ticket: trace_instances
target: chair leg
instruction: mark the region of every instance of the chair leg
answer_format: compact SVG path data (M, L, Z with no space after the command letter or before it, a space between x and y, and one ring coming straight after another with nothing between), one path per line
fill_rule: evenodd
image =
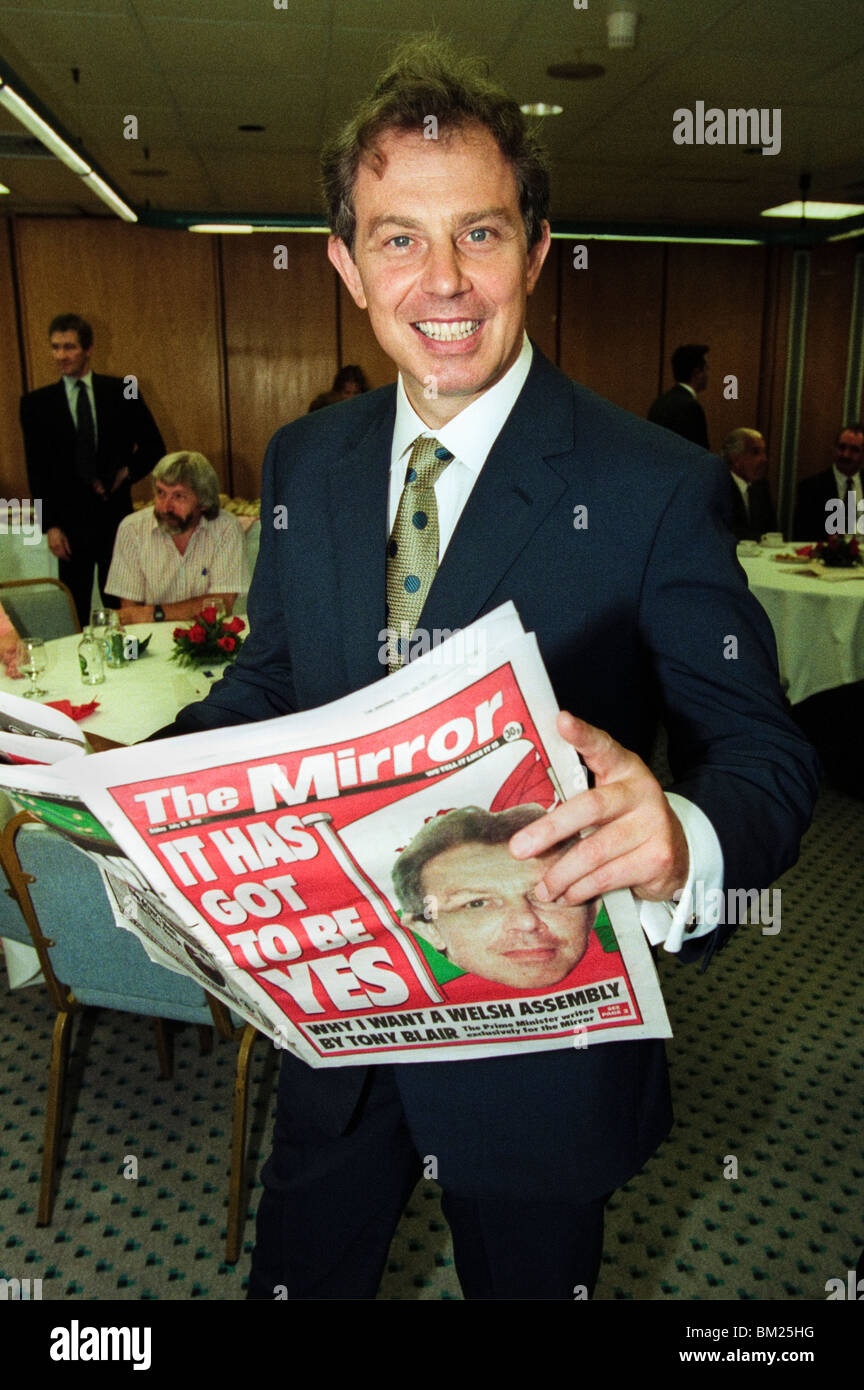
M205 1056L210 1055L213 1050L213 1028L209 1025L197 1025L199 1044L199 1056Z
M229 1202L226 1247L226 1262L233 1265L239 1258L244 1220L246 1153L246 1137L248 1078L252 1049L259 1032L250 1024L246 1024L239 1046L235 1078L231 1157L229 1187Z
M48 1094L46 1105L42 1173L36 1225L41 1226L50 1225L53 1211L58 1143L62 1126L63 1106L72 1017L70 1012L63 1010L56 1015L53 1033Z
M165 1019L155 1017L153 1021L155 1027L157 1052L159 1064L160 1079L171 1079L173 1075L173 1037L170 1028Z

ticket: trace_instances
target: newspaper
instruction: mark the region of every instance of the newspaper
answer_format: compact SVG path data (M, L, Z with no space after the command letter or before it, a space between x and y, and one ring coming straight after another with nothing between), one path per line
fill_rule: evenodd
M313 1066L450 1060L671 1035L654 966L630 893L619 891L583 906L538 903L532 893L549 860L514 860L506 845L514 831L588 785L582 762L556 731L557 705L533 635L524 632L513 605L508 603L385 679L328 706L290 716L85 756L83 738L71 720L16 697L0 696L0 751L15 757L62 745L68 756L37 765L0 764L0 783L24 807L76 843L99 867L118 926L137 935L151 959L193 978L273 1040ZM25 730L47 712L38 743Z

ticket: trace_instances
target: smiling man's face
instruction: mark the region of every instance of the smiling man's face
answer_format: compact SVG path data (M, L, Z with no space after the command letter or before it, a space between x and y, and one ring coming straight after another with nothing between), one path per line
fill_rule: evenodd
M431 920L418 923L418 931L457 967L512 988L545 989L559 982L578 964L585 952L596 911L596 903L578 905L538 903L533 891L549 867L549 856L516 861L505 844L467 842L452 847L431 858L421 871L424 897L432 902Z
M517 358L523 339L527 295L534 287L550 244L548 223L542 239L528 252L515 176L493 137L481 125L430 140L415 132L386 132L377 143L378 161L360 164L355 185L356 234L353 258L340 238L330 238L329 255L359 307L368 309L375 337L400 370L410 403L428 426L440 427L500 379Z

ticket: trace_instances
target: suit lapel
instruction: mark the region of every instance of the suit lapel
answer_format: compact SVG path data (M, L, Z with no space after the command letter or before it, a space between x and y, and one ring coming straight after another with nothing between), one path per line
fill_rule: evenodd
M54 403L55 417L60 435L65 436L64 449L74 449L76 436L75 425L69 404L64 382L62 378L55 385L50 388L54 393Z
M384 400L381 412L369 431L331 469L328 485L334 552L339 557L336 612L341 629L341 637L351 688L358 688L379 678L387 672L378 660L379 632L385 625L387 520L390 458L395 417L395 390Z
M555 455L574 452L573 399L570 383L536 351L531 372L480 473L436 575L418 625L430 630L462 628L476 619L520 553L530 544L534 533L568 487L568 479L553 464Z

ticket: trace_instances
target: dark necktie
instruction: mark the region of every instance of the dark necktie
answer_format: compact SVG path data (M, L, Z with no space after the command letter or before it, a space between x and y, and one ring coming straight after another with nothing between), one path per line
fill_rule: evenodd
M86 384L79 379L76 388L77 392L76 413L76 439L75 462L77 476L90 484L96 478L96 445L94 420Z
M410 638L424 605L438 565L439 531L434 485L440 475L454 457L437 439L420 436L413 444L396 518L387 546L387 627L398 636L398 657L391 644L391 659L388 664L391 672L407 662Z
M845 517L844 528L846 535L856 536L857 528L855 475L847 475L846 482L846 493L844 501L845 507Z

